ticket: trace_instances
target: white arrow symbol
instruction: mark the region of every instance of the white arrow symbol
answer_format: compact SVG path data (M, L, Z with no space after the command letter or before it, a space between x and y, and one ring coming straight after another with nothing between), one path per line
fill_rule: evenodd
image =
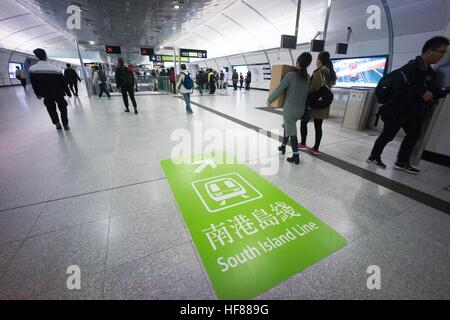
M212 160L208 159L209 160L202 161L198 161L193 164L201 164L194 172L197 174L201 173L206 167L210 166L214 169L217 168L217 164Z

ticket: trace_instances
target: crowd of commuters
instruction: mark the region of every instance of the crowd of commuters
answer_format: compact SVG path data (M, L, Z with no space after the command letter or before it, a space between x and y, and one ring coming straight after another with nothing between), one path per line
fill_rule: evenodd
M392 98L382 108L382 119L384 123L384 128L374 145L370 156L367 161L383 169L387 167L381 160L381 155L386 145L393 140L402 127L406 134L399 151L394 168L413 174L420 172L420 170L410 165L410 157L414 148L421 136L424 115L441 99L448 93L435 85L436 73L431 66L439 62L447 52L450 41L444 37L434 37L424 44L422 54L398 70L402 73L394 71L393 75L397 75L392 85ZM314 108L309 99L310 95L316 94L324 87L330 89L336 82L336 75L328 52L321 52L318 56L315 70L310 77L306 70L312 61L311 53L304 52L297 59L297 70L286 75L268 99L268 105L275 101L284 91L286 95L283 105L283 121L284 135L283 142L279 149L282 154L286 154L286 148L289 141L294 155L286 160L296 164L300 163L299 150L308 150L315 155L320 154L319 149L323 133L322 130L323 120L329 117L331 103L323 108ZM312 118L315 129L315 144L311 149L306 144L308 130L307 125ZM300 119L301 142L298 144L297 133L297 123ZM235 69L232 77L235 90L238 77Z
M421 172L410 165L410 157L416 144L421 137L424 114L448 93L435 86L436 73L431 66L439 62L446 54L450 41L444 37L434 37L425 43L421 55L399 69L402 76L394 80L392 98L383 107L381 116L384 123L384 128L374 145L370 156L367 161L381 168L387 168L380 158L385 146L394 139L401 127L406 134L399 151L395 168L411 173ZM285 92L283 108L283 123L284 133L283 142L278 151L285 155L289 140L294 154L286 160L298 165L300 161L299 150L308 151L318 156L323 133L323 121L329 117L331 101L326 105L319 108L313 104L310 96L320 94L326 87L328 91L335 84L337 76L328 52L321 52L316 59L316 68L312 74L308 74L308 68L312 62L312 55L306 51L297 58L296 71L286 74L281 82L268 99L268 106ZM58 130L70 130L67 114L67 102L64 97L78 96L77 82L82 80L69 63L63 75L58 69L47 62L47 53L42 49L35 49L34 53L39 60L37 64L30 67L30 80L35 93L39 99L43 98L52 122ZM168 77L170 84L170 92L181 93L185 101L187 114L192 114L190 95L195 90L195 82L201 95L207 89L211 95L218 89L226 89L228 85L225 70L218 72L212 69L200 70L195 77L189 72L185 64L181 64L181 73L176 77L174 68L151 72L152 77ZM122 94L125 112L129 112L129 98L134 108L134 113L138 114L137 104L134 93L136 89L136 73L132 65L125 66L123 58L119 58L115 74L116 87ZM93 81L99 88L99 98L105 93L110 97L107 87L107 78L102 68L94 67ZM234 90L238 90L238 81L242 90L244 81L246 90L250 90L251 76L250 70L245 77L234 69L231 78ZM312 148L307 147L308 124L313 119L315 131L315 142ZM26 89L26 75L17 67L16 76ZM300 120L301 142L297 137L297 124ZM57 106L61 115L61 121L57 112Z

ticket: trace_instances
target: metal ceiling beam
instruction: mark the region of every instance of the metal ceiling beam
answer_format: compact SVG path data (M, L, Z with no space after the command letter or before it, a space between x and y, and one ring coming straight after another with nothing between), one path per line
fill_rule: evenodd
M235 1L229 4L229 5L222 9L222 11L215 15L210 18L209 21L213 19L219 15L223 13L222 12L229 8L241 0L235 0ZM186 36L183 34L181 34L173 40L174 43L184 36ZM193 29L196 29L201 26L205 24L203 23L202 23L198 25Z
M272 22L256 9L252 6L243 0L241 0L242 3L248 7L258 15L262 18L275 29L276 29L278 33L282 34L282 33Z
M26 10L27 10L34 15L42 20L50 26L57 30L67 37L70 40L74 41L75 39L68 33L63 30L61 30L59 26L54 24L48 20L41 14L37 12L34 9L33 5L29 3L29 0L15 0L16 2Z
M206 24L204 24L202 25L208 28L215 32L221 36L226 39L228 39L226 36L219 31L210 26Z
M0 18L0 22L5 21L11 19L17 18L23 16L29 15L32 13L27 13L23 14L20 14L13 16L1 19Z
M108 34L110 35L112 34L112 30L110 21L107 13L102 0L97 0L97 3L99 10L101 13L104 19L105 25L107 29ZM105 39L106 41L106 38Z
M9 34L4 37L0 39L0 42L9 37L15 34L28 30L41 27L43 26L47 26L47 24L39 24L41 25L37 25L22 29Z
M221 14L237 25L244 30L249 34L255 36L250 31L238 22L229 16L222 12ZM264 48L264 47L259 41L255 39L256 42L260 45L263 50Z
M159 0L154 0L153 4L150 9L151 10L147 13L146 11L145 21L143 25L143 38L145 38L147 26L151 20L152 14L153 16L154 10L155 10Z

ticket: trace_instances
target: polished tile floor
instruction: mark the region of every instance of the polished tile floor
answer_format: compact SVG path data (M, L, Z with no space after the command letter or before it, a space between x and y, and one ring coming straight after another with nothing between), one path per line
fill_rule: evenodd
M69 101L70 132L57 132L51 124L43 104L29 91L17 88L0 88L0 299L217 299L173 197L159 162L170 157L175 143L170 137L176 129L185 129L192 133L200 122L204 129L231 130L250 131L234 122L193 105L194 115L186 116L183 101L170 95L138 95L139 115L123 113L121 97L88 98L82 92L79 99ZM449 299L450 292L450 217L409 198L377 185L307 154L302 154L302 164L297 167L286 162L274 149L257 161L248 154L241 158L257 171L265 160L280 160L278 174L266 178L343 235L349 243L346 247L312 266L257 298L262 299ZM450 169L422 162L423 174L414 177L389 169L383 171L372 168L364 162L377 133L348 130L329 120L325 126L322 151L449 201L450 195L443 189L450 184ZM267 93L259 91L235 92L230 89L215 96L194 96L194 101L227 115L268 130L280 129L281 116L254 108L264 107ZM71 265L79 265L82 271L82 291L68 291L66 268ZM367 290L367 267L377 264L381 269L382 290ZM386 151L386 162L392 167L399 141L394 141ZM260 137L268 145L273 145L273 139Z

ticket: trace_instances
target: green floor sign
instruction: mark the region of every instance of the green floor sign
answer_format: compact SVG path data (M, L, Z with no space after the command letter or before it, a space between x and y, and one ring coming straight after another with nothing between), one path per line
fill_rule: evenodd
M222 299L251 299L261 294L346 245L346 240L330 227L244 164L217 164L210 159L205 161L195 161L191 164L184 164L171 160L165 160L161 163L180 209L218 297Z

